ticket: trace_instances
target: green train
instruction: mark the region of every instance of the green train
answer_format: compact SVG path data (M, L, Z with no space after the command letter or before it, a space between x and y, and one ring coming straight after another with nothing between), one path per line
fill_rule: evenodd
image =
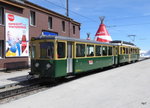
M54 79L67 76L70 75L74 75L85 72L106 67L115 66L122 64L128 63L135 62L139 60L139 51L140 49L134 45L134 44L122 41L113 41L109 43L103 43L95 41L72 38L59 36L41 36L39 37L33 37L30 42L31 62L31 71L30 75L34 75L39 77L42 78Z

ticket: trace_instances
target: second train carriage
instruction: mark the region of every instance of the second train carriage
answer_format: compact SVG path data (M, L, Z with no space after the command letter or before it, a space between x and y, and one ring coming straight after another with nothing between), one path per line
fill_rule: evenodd
M130 62L138 60L139 54L139 49L133 45L127 45L120 43L119 45L118 42L107 43L103 43L94 41L84 40L59 36L41 36L37 38L32 38L30 43L31 55L31 74L35 75L39 75L41 77L56 78L66 76L69 74L76 74L89 71L100 68L108 67L109 66L118 65L119 63ZM132 54L131 49L136 53L137 54ZM123 51L125 47L125 52L123 52Z
M119 40L115 41L111 41L110 43L113 43L118 46L118 51L117 49L118 55L117 59L118 57L118 64L124 63L137 62L135 61L139 60L140 53L139 55L140 51L141 50L132 43L123 41L117 41Z

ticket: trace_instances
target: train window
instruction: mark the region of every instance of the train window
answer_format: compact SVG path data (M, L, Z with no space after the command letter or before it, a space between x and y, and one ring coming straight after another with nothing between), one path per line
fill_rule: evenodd
M136 53L136 49L134 49L134 55Z
M114 50L115 55L118 55L119 51L118 53L118 48L116 46Z
M96 56L101 56L102 54L102 50L101 52L102 47L100 46L96 46Z
M102 52L103 56L107 56L107 46L103 46L102 48Z
M138 54L138 49L136 49L136 54Z
M130 54L130 46L128 49L128 54Z
M122 54L122 47L120 47L120 54Z
M125 48L123 46L122 50L122 54L125 54Z
M36 51L36 47L32 45L31 48L31 58L35 58Z
M53 59L54 55L54 43L52 42L41 42L40 45L40 58L46 58Z
M129 54L129 50L130 49L126 48L126 54Z
M87 45L87 56L94 56L94 45Z
M130 54L132 54L132 48L130 48Z
M76 57L84 57L85 55L85 44L76 44Z
M119 54L122 54L122 49L123 48L119 47Z
M124 54L126 54L126 48L124 48Z
M136 49L134 49L134 53L136 54Z
M134 54L134 49L132 49L132 54Z
M136 54L136 49L134 49L134 53Z
M108 55L112 55L112 47L108 47Z
M65 43L63 42L58 42L58 44L57 50L58 56L57 54L58 58L65 58L65 53L66 49L65 51L66 47L65 49Z
M139 54L139 49L137 49L137 54Z

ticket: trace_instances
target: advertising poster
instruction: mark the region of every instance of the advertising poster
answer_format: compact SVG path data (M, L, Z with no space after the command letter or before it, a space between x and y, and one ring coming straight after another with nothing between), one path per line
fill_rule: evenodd
M6 24L5 34L6 38L6 57L18 57L29 56L29 23L27 18L22 17L11 14L10 13L6 13L6 18L5 16Z

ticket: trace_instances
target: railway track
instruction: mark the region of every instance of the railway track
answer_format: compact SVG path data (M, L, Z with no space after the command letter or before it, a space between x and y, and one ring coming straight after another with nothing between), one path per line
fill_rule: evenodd
M7 87L2 89L0 89L0 104L9 103L7 102L13 101L17 99L19 99L27 96L32 95L39 92L49 89L52 87L63 84L64 83L68 82L77 78L80 78L78 77L71 77L67 78L63 78L55 81L49 82L42 81L37 79L35 80L22 82L19 84L12 86Z
M61 79L56 81L48 82L42 81L39 79L35 79L34 81L34 79L29 81L19 82L21 83L11 86L9 86L5 88L1 88L0 91L0 104L9 103L7 102L13 101L17 99L19 99L27 96L32 95L39 92L49 89L54 86L56 86L64 83L74 79L74 77L72 78L67 79L65 78L66 79Z
M42 82L40 80L36 79L35 80L22 82L16 85L8 87L1 89L0 90L0 103L5 103L9 101L10 100L14 100L12 99L16 100L14 99L18 97L17 96L26 94L30 92L36 91L37 89L37 91L41 89L46 88L43 84L42 86Z

